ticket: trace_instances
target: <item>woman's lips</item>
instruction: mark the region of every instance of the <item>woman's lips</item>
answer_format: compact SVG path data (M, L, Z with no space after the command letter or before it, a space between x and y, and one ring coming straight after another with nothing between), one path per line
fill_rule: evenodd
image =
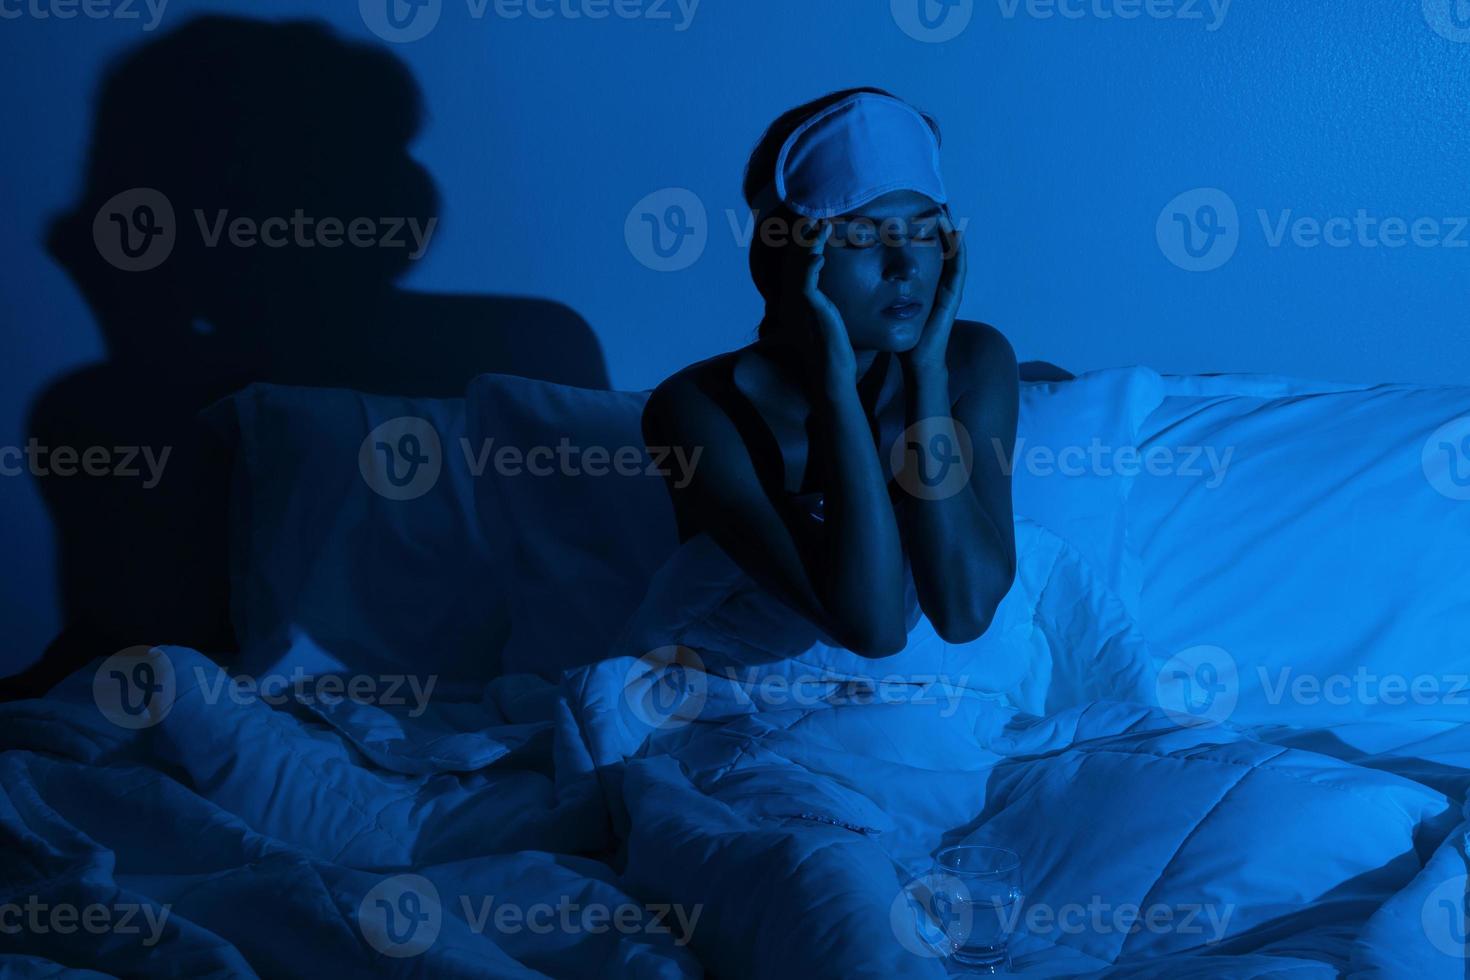
M907 301L899 301L884 308L883 314L890 317L901 319L910 319L917 316L923 310L923 304L916 301L909 300Z

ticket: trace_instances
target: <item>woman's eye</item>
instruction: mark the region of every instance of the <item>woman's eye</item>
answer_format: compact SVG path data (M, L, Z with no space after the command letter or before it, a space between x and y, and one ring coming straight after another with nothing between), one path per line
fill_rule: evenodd
M938 240L938 222L926 222L916 223L910 227L910 236L911 240L922 242L932 242Z
M854 247L869 247L876 244L878 238L876 228L869 222L854 222L849 224L848 229L847 242Z

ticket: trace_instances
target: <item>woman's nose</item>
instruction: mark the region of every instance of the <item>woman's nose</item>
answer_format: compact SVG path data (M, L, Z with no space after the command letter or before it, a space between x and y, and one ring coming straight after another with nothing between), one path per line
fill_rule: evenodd
M883 274L885 281L906 281L916 277L918 270L918 266L913 251L913 246L906 242L904 243L887 246Z

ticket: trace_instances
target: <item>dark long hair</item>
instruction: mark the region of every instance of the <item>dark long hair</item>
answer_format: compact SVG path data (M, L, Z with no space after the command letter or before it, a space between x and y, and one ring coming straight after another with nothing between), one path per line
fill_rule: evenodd
M786 111L770 124L757 143L746 165L741 192L746 203L754 211L757 197L774 180L776 162L782 146L794 131L810 118L832 105L854 95L863 93L898 98L882 88L864 86L835 91ZM780 228L792 229L799 216L787 208L779 205L767 213L759 213L757 226L750 242L749 263L751 278L767 304L758 332L760 339L768 339L775 328L774 309L779 296L781 269L781 249L769 243L761 231L769 222L776 222ZM939 140L940 131L936 120L924 115ZM784 238L772 236L777 242Z

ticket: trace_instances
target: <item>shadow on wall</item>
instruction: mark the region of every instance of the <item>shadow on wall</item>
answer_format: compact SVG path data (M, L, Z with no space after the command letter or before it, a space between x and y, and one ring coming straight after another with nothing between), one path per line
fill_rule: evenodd
M383 49L344 42L323 25L206 16L130 53L102 80L82 198L53 224L45 246L84 294L103 336L108 359L57 380L31 406L30 434L45 447L141 447L134 477L37 477L57 530L64 629L38 663L4 684L6 696L37 694L88 660L134 644L179 643L222 654L235 649L228 617L226 542L228 454L195 424L200 409L252 382L349 388L379 394L457 397L473 375L497 371L592 388L608 387L602 349L578 314L555 302L524 297L422 294L394 286L432 241L440 206L433 180L407 151L422 122L421 92L405 65Z

